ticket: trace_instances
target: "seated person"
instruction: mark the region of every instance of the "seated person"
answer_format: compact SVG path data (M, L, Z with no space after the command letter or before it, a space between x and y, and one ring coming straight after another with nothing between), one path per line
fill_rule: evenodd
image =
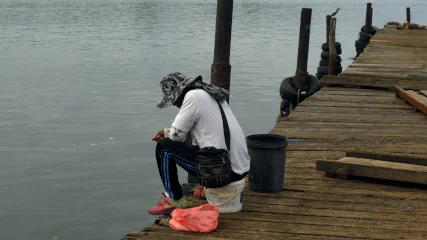
M149 214L160 215L170 213L176 208L188 208L188 203L183 194L178 178L176 165L180 166L190 174L196 176L195 167L196 153L199 149L212 146L218 149L227 149L224 133L221 112L218 103L220 103L226 116L230 132L230 157L233 182L243 179L248 173L250 166L250 159L244 134L239 124L226 101L228 91L213 85L202 82L202 77L187 78L182 74L177 72L166 75L160 83L163 94L163 98L156 107L163 108L173 105L180 109L171 127L158 132L152 141L157 141L156 156L159 173L166 191L157 205L149 208ZM193 144L185 144L187 134L191 136ZM200 195L204 190L194 192Z

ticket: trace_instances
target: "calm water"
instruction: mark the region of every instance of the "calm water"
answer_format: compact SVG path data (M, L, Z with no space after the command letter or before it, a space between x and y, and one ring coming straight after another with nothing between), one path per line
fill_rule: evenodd
M160 97L159 80L170 71L180 71L189 76L201 73L208 82L213 55L216 4L214 0L135 1L131 0L92 0L86 1L70 0L0 0L0 206L0 227L1 239L67 240L76 239L119 239L130 231L137 231L155 219L147 214L147 208L157 202L163 190L154 157L154 144L150 139L158 130L169 126L178 109L157 110L155 106ZM232 68L231 105L246 134L265 133L273 127L280 101L278 86L284 77L293 75L295 71L300 12L302 7L313 7L309 72L314 74L320 58L320 46L325 40L325 16L339 7L337 37L343 47L343 68L351 62L347 59L355 55L354 42L364 21L365 2L356 0L337 1L235 0L233 25L231 59ZM426 3L422 1L402 1L385 0L373 1L374 25L380 27L389 21L404 21L406 6L412 6L412 21L427 25ZM186 178L181 170L181 180Z

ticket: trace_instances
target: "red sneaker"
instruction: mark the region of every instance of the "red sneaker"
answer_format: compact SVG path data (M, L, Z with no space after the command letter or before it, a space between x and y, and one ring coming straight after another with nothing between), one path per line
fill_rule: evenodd
M148 212L153 215L159 215L170 214L174 209L179 208L186 208L188 207L188 203L184 195L180 200L174 200L167 197L165 193L162 193L163 196L159 201L156 206L149 208Z

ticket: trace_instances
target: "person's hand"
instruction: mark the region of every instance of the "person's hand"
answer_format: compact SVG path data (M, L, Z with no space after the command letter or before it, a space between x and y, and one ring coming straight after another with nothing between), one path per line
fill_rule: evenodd
M160 139L164 137L164 131L163 129L159 131L152 139L152 141L156 141L156 142L160 140Z

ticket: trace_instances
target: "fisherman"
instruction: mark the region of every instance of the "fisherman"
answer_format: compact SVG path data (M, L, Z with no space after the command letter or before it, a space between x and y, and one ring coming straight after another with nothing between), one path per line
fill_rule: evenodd
M199 149L212 146L218 149L227 149L221 113L218 102L222 105L229 127L230 135L230 157L232 173L232 182L239 181L247 175L250 167L250 158L248 152L244 133L226 101L229 92L225 89L203 82L201 76L189 78L178 72L168 74L159 82L163 93L163 99L158 103L157 108L164 108L173 105L180 109L170 128L161 130L151 139L157 142L155 154L159 171L166 193L162 193L163 196L156 205L148 209L149 213L153 215L159 215L171 213L176 208L187 208L188 204L178 179L177 164L192 175L196 177L196 153ZM204 187L201 186L192 194L197 197L204 197Z

